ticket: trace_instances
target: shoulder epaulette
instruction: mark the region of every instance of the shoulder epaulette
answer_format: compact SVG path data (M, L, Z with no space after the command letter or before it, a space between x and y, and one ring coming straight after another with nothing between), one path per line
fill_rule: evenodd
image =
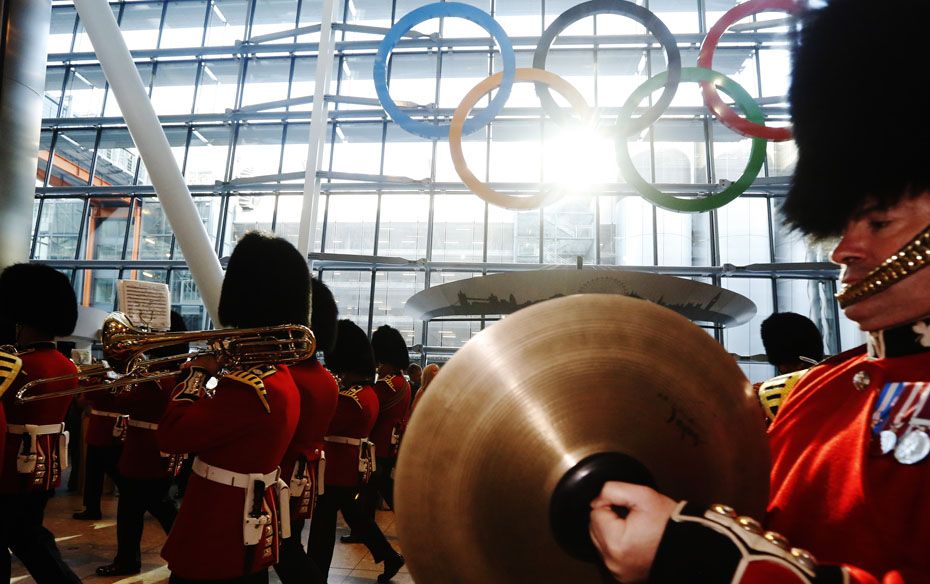
M255 391L266 413L270 413L270 407L267 400L267 391L262 380L271 375L277 371L275 367L271 365L255 367L247 370L234 371L224 375L224 378L233 380L251 386Z
M22 368L22 360L16 355L9 353L0 351L0 398L4 393L8 389L20 372Z
M782 404L787 397L801 378L809 369L801 370L781 375L767 380L761 383L758 390L758 397L769 421L773 420Z
M339 388L339 397L345 397L352 400L357 404L360 409L363 409L363 406L358 396L363 390L364 386L357 385L355 386L351 386L347 388Z
M382 381L388 386L391 391L396 393L397 389L394 384L395 383L391 380L395 377L393 375L389 375L379 380Z

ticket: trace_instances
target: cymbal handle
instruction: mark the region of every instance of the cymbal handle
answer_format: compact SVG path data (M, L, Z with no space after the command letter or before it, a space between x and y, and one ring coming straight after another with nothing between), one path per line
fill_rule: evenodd
M619 452L604 452L588 456L573 467L562 477L556 487L550 500L550 524L557 542L568 554L577 559L588 562L599 562L599 556L589 536L590 503L598 496L605 483L609 481L619 481L647 486L655 488L655 481L649 470L635 458ZM621 517L625 517L628 512L625 508L618 507L613 510Z

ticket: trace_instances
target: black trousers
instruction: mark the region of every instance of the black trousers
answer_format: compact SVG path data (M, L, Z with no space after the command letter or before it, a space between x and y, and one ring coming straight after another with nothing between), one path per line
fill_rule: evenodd
M0 576L0 581L9 582L11 575L11 551L23 564L38 584L64 584L81 582L64 561L56 544L54 535L43 526L44 512L52 491L42 491L19 494L0 494Z
M325 580L316 564L304 549L300 539L304 524L304 520L291 522L291 537L282 540L279 550L279 561L273 568L283 584L323 584Z
M171 574L169 578L169 584L268 584L268 570L264 569L260 571L246 576L229 579L190 579L181 577Z
M393 511L394 501L393 493L394 481L391 475L396 463L396 458L383 458L379 457L376 461L376 471L369 482L361 488L359 500L364 511L374 520L379 501L382 498Z
M178 512L175 503L168 495L170 484L170 478L156 479L138 479L122 477L120 481L120 492L117 511L117 552L113 563L125 567L137 567L141 565L141 552L140 547L144 525L144 514L150 512L159 522L166 534L170 531Z
M311 524L308 542L308 553L323 575L327 578L332 559L335 542L335 533L337 521L337 512L341 511L354 536L363 541L377 563L397 554L375 522L369 517L356 498L357 488L325 485L325 494L318 499Z
M101 513L101 499L104 479L104 475L108 475L119 486L118 462L122 449L122 444L110 446L94 446L88 444L85 465L85 479L83 497L83 501L86 511L92 513Z

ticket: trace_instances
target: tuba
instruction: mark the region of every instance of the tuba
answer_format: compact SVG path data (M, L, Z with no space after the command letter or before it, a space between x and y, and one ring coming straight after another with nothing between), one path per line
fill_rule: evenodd
M307 326L290 324L251 328L177 332L148 332L133 326L124 314L114 311L104 322L101 333L103 352L109 365L97 364L83 367L75 374L39 379L26 383L17 391L15 398L18 403L80 394L106 389L117 390L124 387L178 375L184 362L199 355L212 354L225 370L246 369L265 364L291 364L306 360L315 354L316 344L312 331ZM146 354L154 349L176 345L182 343L203 344L204 348L166 357L148 358ZM84 385L67 390L29 395L31 391L41 385L75 378ZM111 381L90 383L100 377L114 377Z

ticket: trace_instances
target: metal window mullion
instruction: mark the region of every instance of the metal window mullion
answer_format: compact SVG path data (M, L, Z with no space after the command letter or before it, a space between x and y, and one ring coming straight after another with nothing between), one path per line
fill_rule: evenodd
M219 223L215 246L218 257L221 257L224 250L225 234L229 209L229 200L234 195L230 192L226 191L221 196ZM227 166L224 179L227 183L232 180L232 174L234 166L234 158L239 136L240 123L237 122L232 130L232 134L228 153Z
M248 8L243 37L245 41L246 40L250 39L252 34L252 29L254 25L254 19L257 6L257 0L249 0L249 6Z
M102 130L99 126L96 129L95 139L93 149L93 153L89 167L89 174L88 181L86 186L92 186L96 169L99 152L99 146L101 138Z
M162 6L162 13L160 18L159 27L156 40L156 48L161 48L161 44L164 32L164 29L166 20L167 10L170 2L165 1Z
M206 38L208 33L210 20L210 13L211 15L214 0L206 0L205 12L204 14L200 45L201 47L205 46L206 42Z
M195 115L196 111L197 101L199 97L199 92L203 76L204 69L207 65L203 59L198 59L197 64L198 64L195 75L194 88L190 111L191 116Z
M38 207L32 237L29 259L34 259L39 235L39 228L41 224L42 215L44 207L45 199L44 197L38 197Z
M76 241L76 247L74 257L75 261L81 259L82 247L82 241L84 237L85 227L89 219L89 215L90 197L83 197L84 204L81 221L78 227L78 231Z
M127 216L126 227L124 231L123 245L120 258L125 260L129 239L129 234L132 229L133 218L133 214L136 203L136 197L132 195L127 211Z

